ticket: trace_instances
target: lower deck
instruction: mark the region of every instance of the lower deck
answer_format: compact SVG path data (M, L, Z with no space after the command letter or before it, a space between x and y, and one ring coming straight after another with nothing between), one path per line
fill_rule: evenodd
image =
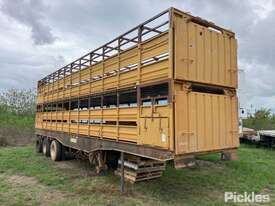
M94 94L73 99L65 99L59 102L46 103L40 107L36 115L36 129L59 134L68 134L75 137L94 137L97 139L104 139L115 142L126 142L131 145L141 146L171 151L177 155L182 155L216 151L235 148L239 147L238 136L238 109L237 97L234 91L225 88L213 87L182 82L168 81L156 83L149 85L143 85L125 90L116 90L108 93Z

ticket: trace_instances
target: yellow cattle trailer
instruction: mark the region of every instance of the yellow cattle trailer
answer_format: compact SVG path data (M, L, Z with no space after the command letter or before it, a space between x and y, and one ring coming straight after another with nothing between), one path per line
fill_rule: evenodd
M54 160L59 160L61 147L88 155L109 151L122 152L140 157L163 161L175 159L179 159L193 155L212 152L231 153L239 146L238 137L238 114L236 90L237 86L237 43L234 33L201 18L192 16L174 8L170 8L80 58L49 75L38 82L38 90L36 119L37 149L47 155L51 155Z

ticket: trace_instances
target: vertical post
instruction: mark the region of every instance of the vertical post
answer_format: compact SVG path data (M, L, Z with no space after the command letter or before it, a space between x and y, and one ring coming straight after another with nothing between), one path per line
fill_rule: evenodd
M137 87L137 117L138 135L138 139L137 144L142 144L143 140L143 137L140 136L140 130L141 120L140 118L141 114L140 97L140 88L141 76L142 52L141 47L142 38L143 26L139 26L141 27L138 27L138 61L138 82L136 83Z
M141 46L142 48L141 42L142 44L142 38L143 26L139 26L141 27L138 27L138 46L137 44L138 48L138 69L137 67L138 73L138 80L137 84L139 85L141 81L141 68L142 64L141 66L142 62L142 53L141 48L142 50Z
M174 25L175 19L174 10L175 9L171 8L169 10L168 16L169 14L169 27L168 32L169 30L168 36L169 34L168 50L169 56L168 54L169 70L168 78L170 78L173 80L169 81L169 99L171 100L169 104L170 105L169 108L170 112L169 113L169 125L174 125L175 113L175 104L173 101L173 97L175 89L174 88L174 81L173 81L175 69L175 34ZM176 148L174 138L169 138L169 149ZM170 137L173 137L174 135L174 131L173 126L169 128Z
M62 71L63 73L63 81L62 96L62 130L64 133L64 117L65 109L64 105L65 93L66 87L65 82L66 70L64 67Z
M70 88L69 95L69 110L68 114L69 112L69 117L68 121L69 125L68 126L69 134L71 137L71 119L72 121L71 112L71 104L72 100L71 102L72 98L72 79L73 65L71 62L70 67L70 74L69 72L70 77L70 81L69 90Z
M125 189L124 191L124 152L121 152L121 179L120 192L123 193L124 193Z
M120 83L120 76L121 60L121 55L120 57L121 49L121 40L122 42L121 38L118 38L118 42L117 46L118 50L117 57L118 61L117 78L117 117L116 134L117 138L116 140L118 141L120 136L119 123L120 106L119 104L120 100L119 99Z
M91 135L91 131L90 133L91 127L91 97L92 89L91 85L93 84L92 81L93 83L92 78L92 65L93 57L93 53L90 53L89 57L90 59L89 75L89 103L88 101L89 107L88 105L89 109L88 112L89 110L88 125L88 134L89 138Z
M81 58L79 61L78 76L78 114L77 112L78 116L77 129L77 136L79 136L79 125L80 127L79 123L81 118L80 117L80 95L81 89L80 91L81 85L81 77L82 79L81 74Z

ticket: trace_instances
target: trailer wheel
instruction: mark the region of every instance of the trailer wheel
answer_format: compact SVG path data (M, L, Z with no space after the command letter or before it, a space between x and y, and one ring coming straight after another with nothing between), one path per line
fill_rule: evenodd
M42 141L40 138L36 140L36 152L38 153L42 153Z
M59 141L54 140L51 142L50 149L50 155L52 160L55 161L60 161L62 158L62 147L61 143L57 142Z
M44 138L42 147L42 151L45 156L49 157L50 155L50 141L46 138Z

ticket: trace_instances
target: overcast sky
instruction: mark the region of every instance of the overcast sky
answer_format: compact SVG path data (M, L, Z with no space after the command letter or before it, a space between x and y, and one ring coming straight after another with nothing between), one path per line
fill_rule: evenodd
M0 89L17 88L27 88L36 87L36 81L59 68L126 31L156 14L172 6L191 13L196 16L200 16L235 32L237 36L239 45L238 56L238 61L240 72L240 89L239 93L241 105L248 108L252 104L255 108L264 107L272 108L275 112L275 2L271 0L183 0L179 1L151 0L69 0L48 1L44 0L0 0Z

